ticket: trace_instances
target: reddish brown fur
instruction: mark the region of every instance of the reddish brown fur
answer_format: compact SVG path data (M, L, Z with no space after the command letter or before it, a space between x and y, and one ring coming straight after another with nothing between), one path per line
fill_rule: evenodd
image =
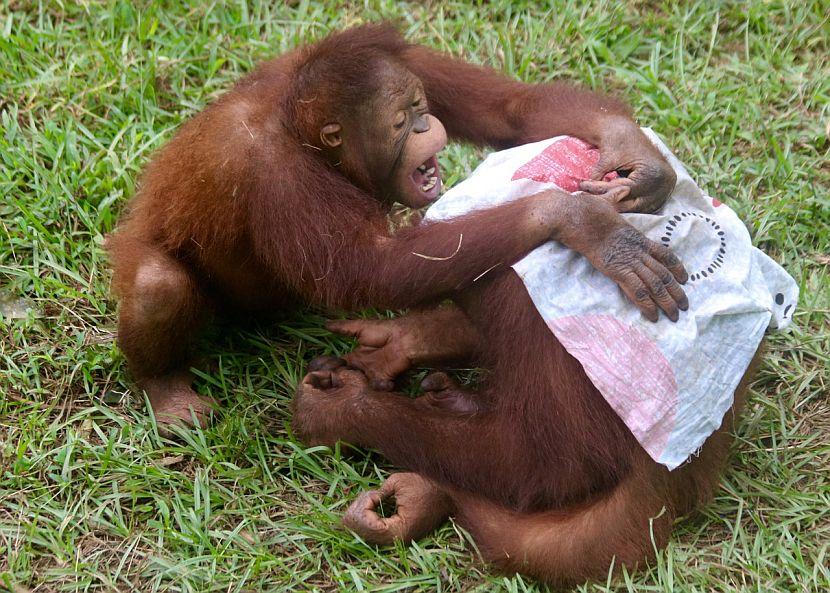
M450 222L421 225L389 234L386 217L388 210L371 170L360 170L361 154L349 153L359 165L345 173L325 159L314 132L325 114L362 102L375 86L365 64L381 58L404 66L421 78L431 109L454 138L501 148L561 134L575 134L599 146L605 159L618 155L621 167L632 155L619 155L624 146L642 147L630 133L611 140L605 134L608 122L628 118L628 110L614 100L564 85L527 85L403 41L393 29L384 26L354 29L265 63L183 127L149 164L128 214L108 243L114 266L114 288L120 297L119 340L134 374L148 393L156 414L185 418L206 413L210 403L199 399L180 372L187 365L188 345L213 308L262 315L300 304L349 309L371 306L403 307L441 299L466 289L487 272L466 294L465 309L483 338L480 352L494 374L478 405L470 398L461 405L433 405L440 397L418 403L361 388L352 394L363 403L351 417L342 406L355 399L317 398L314 405L324 412L312 419L307 404L314 399L310 390L297 423L313 420L329 439L340 437L378 447L400 465L415 468L455 493L456 511L494 562L510 551L505 566L556 581L582 578L607 561L606 548L599 547L594 523L586 523L576 554L586 556L583 564L538 554L539 525L551 523L547 536L560 536L559 521L583 518L578 506L617 492L621 484L646 484L655 476L658 495L611 512L609 520L624 522L618 538L608 540L609 549L624 559L641 557L642 519L665 494L653 464L641 471L642 451L540 321L506 265L552 236L547 207L553 196L531 197ZM580 229L589 243L603 238ZM704 465L701 475L708 480L711 465Z
M120 298L119 340L132 371L142 385L151 377L156 387L149 394L154 408L167 406L167 396L164 378L186 367L189 343L213 308L264 315L303 303L351 310L366 306L403 307L444 297L494 266L512 261L551 236L539 222L541 199L529 198L456 221L422 225L390 235L386 218L390 205L379 200L367 171L352 171L350 178L323 159L313 131L329 110L349 110L374 91L370 64L385 58L405 66L421 76L433 112L444 120L454 138L501 146L578 130L585 139L598 138L608 115L627 113L617 102L563 85L531 86L408 43L389 25L354 28L265 63L184 126L148 165L123 221L107 242L114 269L114 289ZM455 256L443 261L416 256Z
M395 464L428 478L439 487L433 500L421 510L407 508L412 531L395 536L407 540L424 534L418 519L448 495L458 524L469 530L484 558L506 572L520 572L557 585L572 585L589 578L604 578L611 566L633 568L666 544L675 518L707 503L718 483L720 471L728 451L734 417L739 411L751 368L737 390L736 403L719 430L707 442L698 457L671 473L650 458L583 372L578 362L564 350L539 316L517 274L508 270L478 284L457 299L480 337L476 346L478 363L491 371L483 388L475 394L456 394L474 402L474 410L459 412L446 405L433 405L429 395L412 400L402 395L374 391L353 371L335 370L333 387L306 382L298 391L294 428L310 442L330 445L338 439L378 450ZM449 327L446 312L440 312L441 326L422 331L438 342L459 331L475 336L458 321ZM349 525L368 540L383 543L385 539L363 529L353 510ZM435 344L440 357L448 355L439 342ZM354 333L364 322L349 322ZM351 362L362 366L372 357ZM429 356L422 355L418 362L429 362Z

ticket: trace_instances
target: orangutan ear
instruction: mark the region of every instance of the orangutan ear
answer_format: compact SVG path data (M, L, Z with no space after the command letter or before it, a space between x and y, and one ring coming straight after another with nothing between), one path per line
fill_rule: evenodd
M342 143L341 131L342 129L341 125L337 123L332 123L324 125L321 129L320 134L321 141L325 146L333 148L339 147Z

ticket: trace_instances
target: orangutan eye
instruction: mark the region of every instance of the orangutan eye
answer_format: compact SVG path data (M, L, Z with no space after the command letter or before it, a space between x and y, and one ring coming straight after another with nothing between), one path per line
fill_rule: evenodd
M397 130L402 129L406 122L406 116L405 112L401 111L397 115L393 127Z
M422 102L422 100L421 98L417 98L411 105L411 106L416 108L421 106Z

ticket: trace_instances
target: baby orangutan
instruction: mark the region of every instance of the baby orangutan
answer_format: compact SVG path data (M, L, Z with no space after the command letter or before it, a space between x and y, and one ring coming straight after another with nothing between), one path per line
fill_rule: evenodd
M363 492L345 513L344 524L370 543L383 544L419 538L440 525L450 515L471 534L485 561L506 572L518 572L558 586L571 586L624 566L630 570L651 558L667 543L674 519L695 509L711 498L732 438L729 434L754 363L737 389L734 407L694 460L671 472L651 459L588 379L578 361L568 354L539 316L519 277L509 269L486 277L458 296L456 304L391 320L331 321L330 330L357 337L359 348L343 358L316 358L296 394L294 429L307 443L332 445L339 440L376 450L411 473L395 473L376 491ZM429 374L422 383L424 394L415 399L388 392L396 375L410 367L465 361L489 370L484 385L475 392L459 388L443 373ZM397 510L391 517L381 517L376 509L382 500L394 498Z

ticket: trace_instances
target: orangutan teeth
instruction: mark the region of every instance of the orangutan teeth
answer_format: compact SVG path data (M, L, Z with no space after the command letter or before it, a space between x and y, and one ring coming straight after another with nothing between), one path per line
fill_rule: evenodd
M426 192L430 190L436 185L437 181L437 177L433 177L429 178L428 182L421 186L422 191Z
M425 175L426 174L431 176L435 171L435 167L431 167L425 171Z
M426 165L422 165L417 168L417 169L419 172L424 173L426 172Z

